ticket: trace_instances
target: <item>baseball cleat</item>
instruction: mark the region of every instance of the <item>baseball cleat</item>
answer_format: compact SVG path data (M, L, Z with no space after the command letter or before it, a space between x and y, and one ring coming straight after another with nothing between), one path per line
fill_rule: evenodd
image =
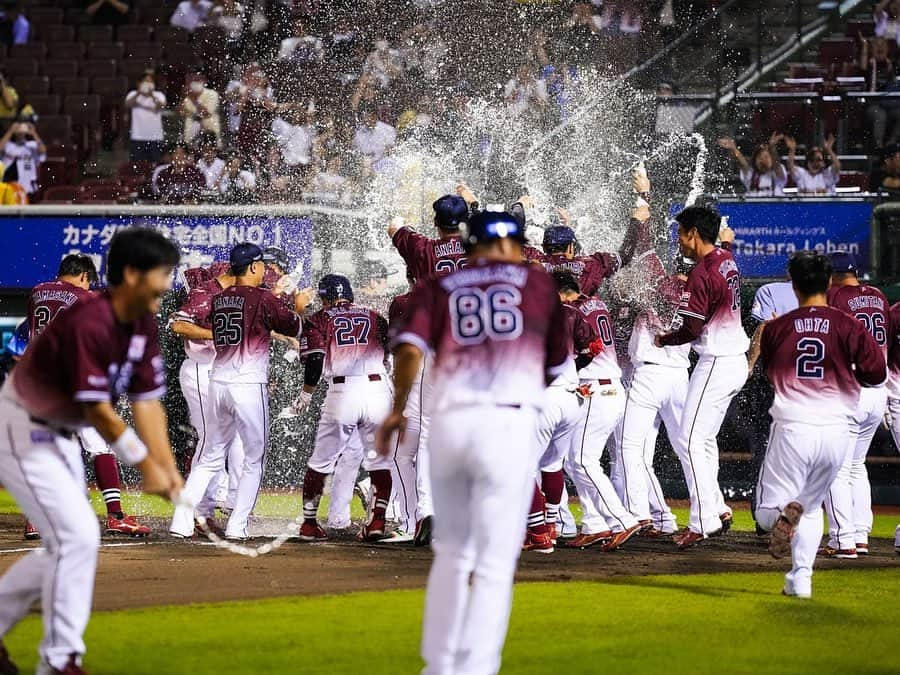
M896 554L900 555L900 525L898 525L895 530L894 549Z
M549 554L554 552L554 547L549 532L545 533L539 533L530 531L526 533L526 537L522 551L533 551L539 553Z
M643 519L638 521L638 525L640 526L639 535L646 531L648 531L653 528L652 519Z
M76 662L76 656L72 655L69 660L69 661L63 669L54 668L44 662L40 663L36 671L36 675L88 675Z
M624 544L634 536L641 530L642 526L639 523L631 527L621 531L613 533L613 536L600 547L605 552L611 552L617 549Z
M2 642L0 642L0 675L19 675L20 672L18 668L10 658L8 652Z
M565 543L565 547L572 548L585 549L599 543L604 543L610 540L613 536L612 531L608 530L597 533L589 534L580 534L570 541Z
M225 538L225 531L223 527L219 525L213 517L209 517L205 519L205 529L201 524L199 520L195 518L194 525L194 534L197 536L206 537L208 532L213 534L220 538Z
M24 539L30 541L41 540L41 535L39 531L35 525L29 521L26 520L24 534Z
M557 527L555 523L549 523L548 525L550 538L554 546L556 546L558 539L558 532Z
M768 549L773 558L780 559L791 554L791 543L797 526L803 513L803 507L797 502L790 502L783 509L781 514L776 521L771 532Z
M869 555L869 546L868 542L863 543L858 541L855 545L856 549L858 555Z
M359 535L359 539L366 541L379 541L384 535L386 527L386 520L383 518L373 518L371 522L361 528Z
M305 522L299 527L298 538L302 541L319 541L327 539L327 535L324 529L316 522Z
M731 528L733 524L733 514L729 511L719 515L722 526L720 530L713 534L720 536L726 534Z
M683 550L692 547L699 542L704 540L706 537L704 534L698 533L686 527L684 530L673 535L673 540L679 550Z
M413 534L409 534L400 530L395 530L379 540L379 543L396 544L413 542L415 538Z
M855 548L847 549L840 549L829 546L824 546L818 550L818 555L821 557L837 559L858 559L858 553Z
M106 522L106 529L105 531L107 535L123 535L135 537L143 537L148 536L151 532L150 528L139 523L135 516L125 516L120 519L112 515L108 515Z
M427 516L417 523L416 532L414 538L414 546L419 547L430 546L432 537L433 527L433 516Z
M649 527L651 528L645 529L638 533L641 537L656 539L673 536L677 531L664 531L659 529L654 526Z
M811 590L801 590L791 587L787 582L782 590L782 595L789 597L794 597L804 599L810 599L812 596Z

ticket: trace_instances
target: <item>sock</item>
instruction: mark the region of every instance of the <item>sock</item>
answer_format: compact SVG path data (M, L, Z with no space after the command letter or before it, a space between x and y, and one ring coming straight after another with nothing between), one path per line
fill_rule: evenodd
M559 505L563 497L565 490L563 474L562 470L550 472L542 472L541 477L541 487L546 499L546 505L545 510L547 523L556 524L558 517Z
M370 521L375 518L383 519L391 496L392 486L392 479L390 470L386 469L369 471L372 484L373 497L370 502L372 510Z
M117 460L114 454L99 454L94 457L94 465L97 484L102 493L108 514L120 519L124 517L121 505L121 486Z
M528 530L537 533L547 533L549 529L546 523L545 513L546 503L545 497L538 486L535 484L531 508L530 506L527 523Z
M308 467L307 468L303 484L303 495L302 499L304 520L309 523L316 523L319 504L324 488L324 484L327 474L323 474Z

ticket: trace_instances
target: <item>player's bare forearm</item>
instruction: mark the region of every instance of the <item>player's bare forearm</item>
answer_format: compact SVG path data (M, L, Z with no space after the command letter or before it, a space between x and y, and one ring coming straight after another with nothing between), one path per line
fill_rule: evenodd
M750 349L748 353L748 369L750 373L752 373L759 358L761 351L761 340L765 325L763 321L756 329L751 339Z
M86 420L90 426L93 426L107 443L112 444L126 431L127 426L109 402L104 401L102 402L93 402L83 404Z
M171 449L168 434L167 416L160 400L132 401L132 408L135 430L148 449L148 456L155 460L160 466L174 468L175 462Z
M418 373L422 361L423 355L420 349L410 344L401 344L394 350L394 401L393 412L402 413L405 408L410 391Z
M207 329L192 323L185 321L180 321L176 320L171 323L171 330L175 333L187 339L208 340L213 339L213 334L211 329Z

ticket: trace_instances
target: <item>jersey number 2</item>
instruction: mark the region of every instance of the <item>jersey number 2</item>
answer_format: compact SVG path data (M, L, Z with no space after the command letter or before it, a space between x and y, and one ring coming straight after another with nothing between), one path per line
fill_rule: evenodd
M823 341L817 338L806 337L798 341L797 346L799 354L796 360L796 373L798 378L803 379L822 379L824 376L824 368L822 364L825 357L825 345Z

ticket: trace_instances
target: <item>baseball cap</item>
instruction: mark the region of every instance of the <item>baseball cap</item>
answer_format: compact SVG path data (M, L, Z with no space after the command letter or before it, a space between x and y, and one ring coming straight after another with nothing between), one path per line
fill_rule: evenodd
M833 272L840 273L857 272L857 263L854 255L848 252L838 251L831 254L831 260Z
M458 230L460 223L465 222L468 216L468 206L464 199L457 195L448 194L441 197L433 203L433 208L435 212L435 225L441 229L446 230Z
M236 268L243 267L252 263L263 260L263 250L258 246L248 242L244 242L234 246L230 252L229 261L232 268Z
M551 226L545 229L542 245L545 247L564 247L576 241L575 233L570 227L563 225Z
M481 211L472 216L467 225L467 230L463 241L467 249L478 244L504 238L510 238L524 244L526 239L523 225L518 222L511 214L504 212Z
M291 262L289 257L285 251L278 247L272 246L264 249L262 260L266 263L276 264L285 271L290 271L291 267Z
M344 299L352 302L354 298L352 287L347 277L335 274L329 274L322 277L319 282L318 289L318 295L325 300L333 302L339 299Z

